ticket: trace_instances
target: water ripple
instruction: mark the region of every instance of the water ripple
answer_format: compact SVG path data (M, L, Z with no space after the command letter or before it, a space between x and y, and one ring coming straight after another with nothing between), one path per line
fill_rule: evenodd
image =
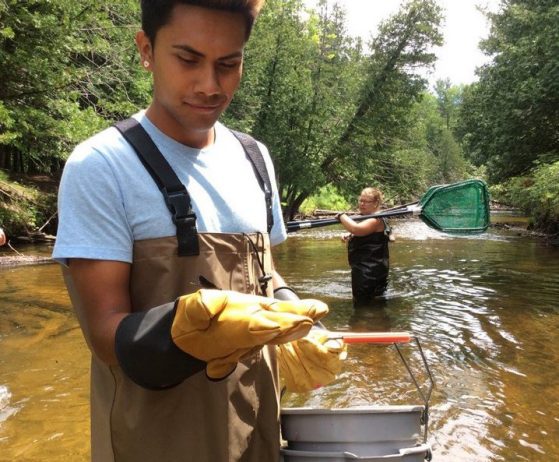
M12 395L7 386L5 385L0 385L0 425L4 422L9 418L17 413L19 409L16 407L10 405Z

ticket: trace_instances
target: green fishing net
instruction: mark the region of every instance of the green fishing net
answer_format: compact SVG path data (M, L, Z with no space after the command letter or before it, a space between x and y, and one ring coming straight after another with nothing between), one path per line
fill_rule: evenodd
M429 189L419 202L422 209L420 216L426 224L440 231L452 234L475 234L484 232L489 225L489 195L486 184L480 180L468 180L455 184L434 186Z

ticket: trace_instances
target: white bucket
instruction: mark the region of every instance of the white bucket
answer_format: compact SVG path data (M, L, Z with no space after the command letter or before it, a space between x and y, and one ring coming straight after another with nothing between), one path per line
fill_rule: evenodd
M350 452L330 452L304 451L284 449L281 450L282 462L345 462L349 461L374 462L423 462L430 454L430 447L426 444L414 447L401 449L394 454L390 454L374 456L359 456Z
M402 406L369 406L335 409L293 408L282 409L281 414L282 438L288 442L288 450L338 453L346 451L362 457L381 456L398 453L399 449L412 448L422 442L422 418L425 408L421 406L400 405Z

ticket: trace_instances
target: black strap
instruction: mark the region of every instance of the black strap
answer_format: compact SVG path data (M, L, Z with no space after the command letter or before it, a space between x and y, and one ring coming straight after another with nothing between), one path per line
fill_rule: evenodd
M177 230L178 250L179 256L186 256L199 255L199 246L196 225L196 216L192 209L190 197L186 189L150 137L137 120L131 118L117 122L115 126L134 149L140 160L151 176L164 196L165 202L170 211Z
M272 202L272 191L270 179L268 173L263 156L254 138L244 133L232 130L231 130L243 147L247 156L251 162L260 185L265 195L267 218L267 230L269 234L274 224Z
M173 222L177 229L178 251L180 256L199 255L199 247L196 226L196 216L192 209L190 197L188 192L151 138L136 119L131 118L117 122L115 126L134 149L142 163L157 185L164 196L166 204L173 216ZM231 130L241 144L255 171L258 181L265 195L267 218L267 230L269 234L274 224L272 202L272 189L270 180L263 156L255 140L247 134Z
M382 218L382 219L384 226L384 235L390 237L390 236L392 232L392 227L391 227L386 219L387 218Z

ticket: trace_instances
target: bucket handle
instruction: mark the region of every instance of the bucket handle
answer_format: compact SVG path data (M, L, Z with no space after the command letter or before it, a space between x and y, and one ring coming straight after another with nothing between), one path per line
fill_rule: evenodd
M425 393L424 392L414 374L408 362L405 358L398 343L393 343L414 384L418 393L423 401L424 407L423 416L422 414L421 422L424 426L424 443L427 443L429 418L429 403L435 383L433 376L430 369L425 355L420 342L418 338L414 336L412 338L417 346L428 378L429 385Z
M395 347L415 386L424 404L424 410L421 419L421 424L424 425L424 443L427 443L429 416L429 403L435 382L419 339L407 332L354 332L332 331L328 333L328 338L334 340L342 340L347 344L361 343L384 344L393 344ZM413 341L416 344L422 360L423 365L427 374L429 385L425 393L420 385L408 362L403 355L400 344L409 343Z

